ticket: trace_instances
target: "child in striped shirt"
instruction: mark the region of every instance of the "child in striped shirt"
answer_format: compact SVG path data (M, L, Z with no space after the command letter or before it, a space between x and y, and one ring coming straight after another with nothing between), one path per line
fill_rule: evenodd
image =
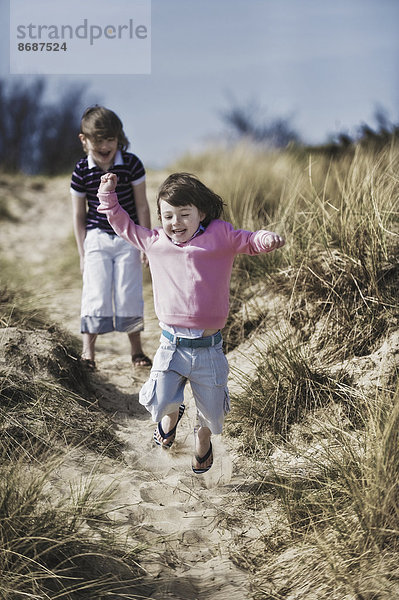
M144 166L138 157L126 151L129 143L123 130L122 122L114 112L101 106L95 106L87 109L83 115L79 137L87 156L78 161L72 174L71 187L74 232L80 257L83 284L81 308L81 331L83 338L82 359L89 368L95 369L95 344L98 335L115 330L127 333L130 343L133 366L150 367L151 361L142 350L140 333L143 329L142 262L144 258L136 248L117 236L104 215L97 211L98 203L97 192L101 176L106 172L114 172L118 178L117 195L120 203L134 222L145 227L150 227L150 214L146 194Z

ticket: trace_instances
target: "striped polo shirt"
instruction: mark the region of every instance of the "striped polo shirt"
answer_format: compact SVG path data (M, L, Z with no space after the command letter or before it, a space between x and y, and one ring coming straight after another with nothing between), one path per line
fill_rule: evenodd
M100 179L104 172L101 168L96 165L91 155L88 156L78 161L73 172L71 180L71 193L75 196L87 198L86 229L90 229L99 228L110 233L114 232L105 215L97 212L97 208L99 203L97 196ZM115 156L115 160L113 166L108 171L116 174L118 178L116 191L120 205L126 210L133 221L138 223L134 194L132 186L139 184L145 180L145 169L140 159L132 153L118 150Z

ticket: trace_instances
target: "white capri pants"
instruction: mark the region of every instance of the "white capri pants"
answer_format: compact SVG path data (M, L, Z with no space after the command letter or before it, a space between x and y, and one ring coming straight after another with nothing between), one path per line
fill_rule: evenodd
M143 305L142 282L142 269L139 250L115 234L110 234L100 229L96 228L87 231L84 246L85 251L81 311L81 332L97 334L105 333L115 330L129 333L143 330Z
M176 411L184 399L184 387L189 380L197 410L199 425L208 427L214 435L222 433L224 418L230 409L230 402L227 383L229 369L227 360L222 349L222 341L214 346L195 348L184 347L174 344L162 336L160 346L155 355L149 379L143 386L139 395L139 401L151 414L154 422L159 422L163 416Z

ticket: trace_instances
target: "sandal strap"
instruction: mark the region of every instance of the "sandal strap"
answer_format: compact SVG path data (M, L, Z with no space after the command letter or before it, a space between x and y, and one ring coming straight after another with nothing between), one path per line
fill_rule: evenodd
M207 452L203 457L199 457L198 455L195 455L195 459L199 464L203 464L210 456L212 452L212 444L210 441L210 446Z
M186 405L182 404L179 406L179 410L178 419L174 427L167 433L165 433L162 427L160 421L157 425L159 434L163 439L167 439L176 433L177 426L183 415L185 410L185 406Z
M172 436L176 432L177 424L167 433L165 433L161 425L161 422L159 422L158 425L158 430L160 435L163 439L167 439Z

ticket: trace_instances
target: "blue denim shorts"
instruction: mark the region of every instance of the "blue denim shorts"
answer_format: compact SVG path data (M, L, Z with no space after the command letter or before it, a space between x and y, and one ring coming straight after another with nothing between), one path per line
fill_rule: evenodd
M230 402L227 384L229 369L228 363L222 348L222 341L214 346L195 348L182 347L171 342L162 336L160 346L155 355L149 379L143 386L139 395L139 401L151 414L154 422L159 422L163 416L176 411L184 399L184 389L188 380L190 383L197 410L199 425L208 427L214 435L222 433L225 414L230 411Z

